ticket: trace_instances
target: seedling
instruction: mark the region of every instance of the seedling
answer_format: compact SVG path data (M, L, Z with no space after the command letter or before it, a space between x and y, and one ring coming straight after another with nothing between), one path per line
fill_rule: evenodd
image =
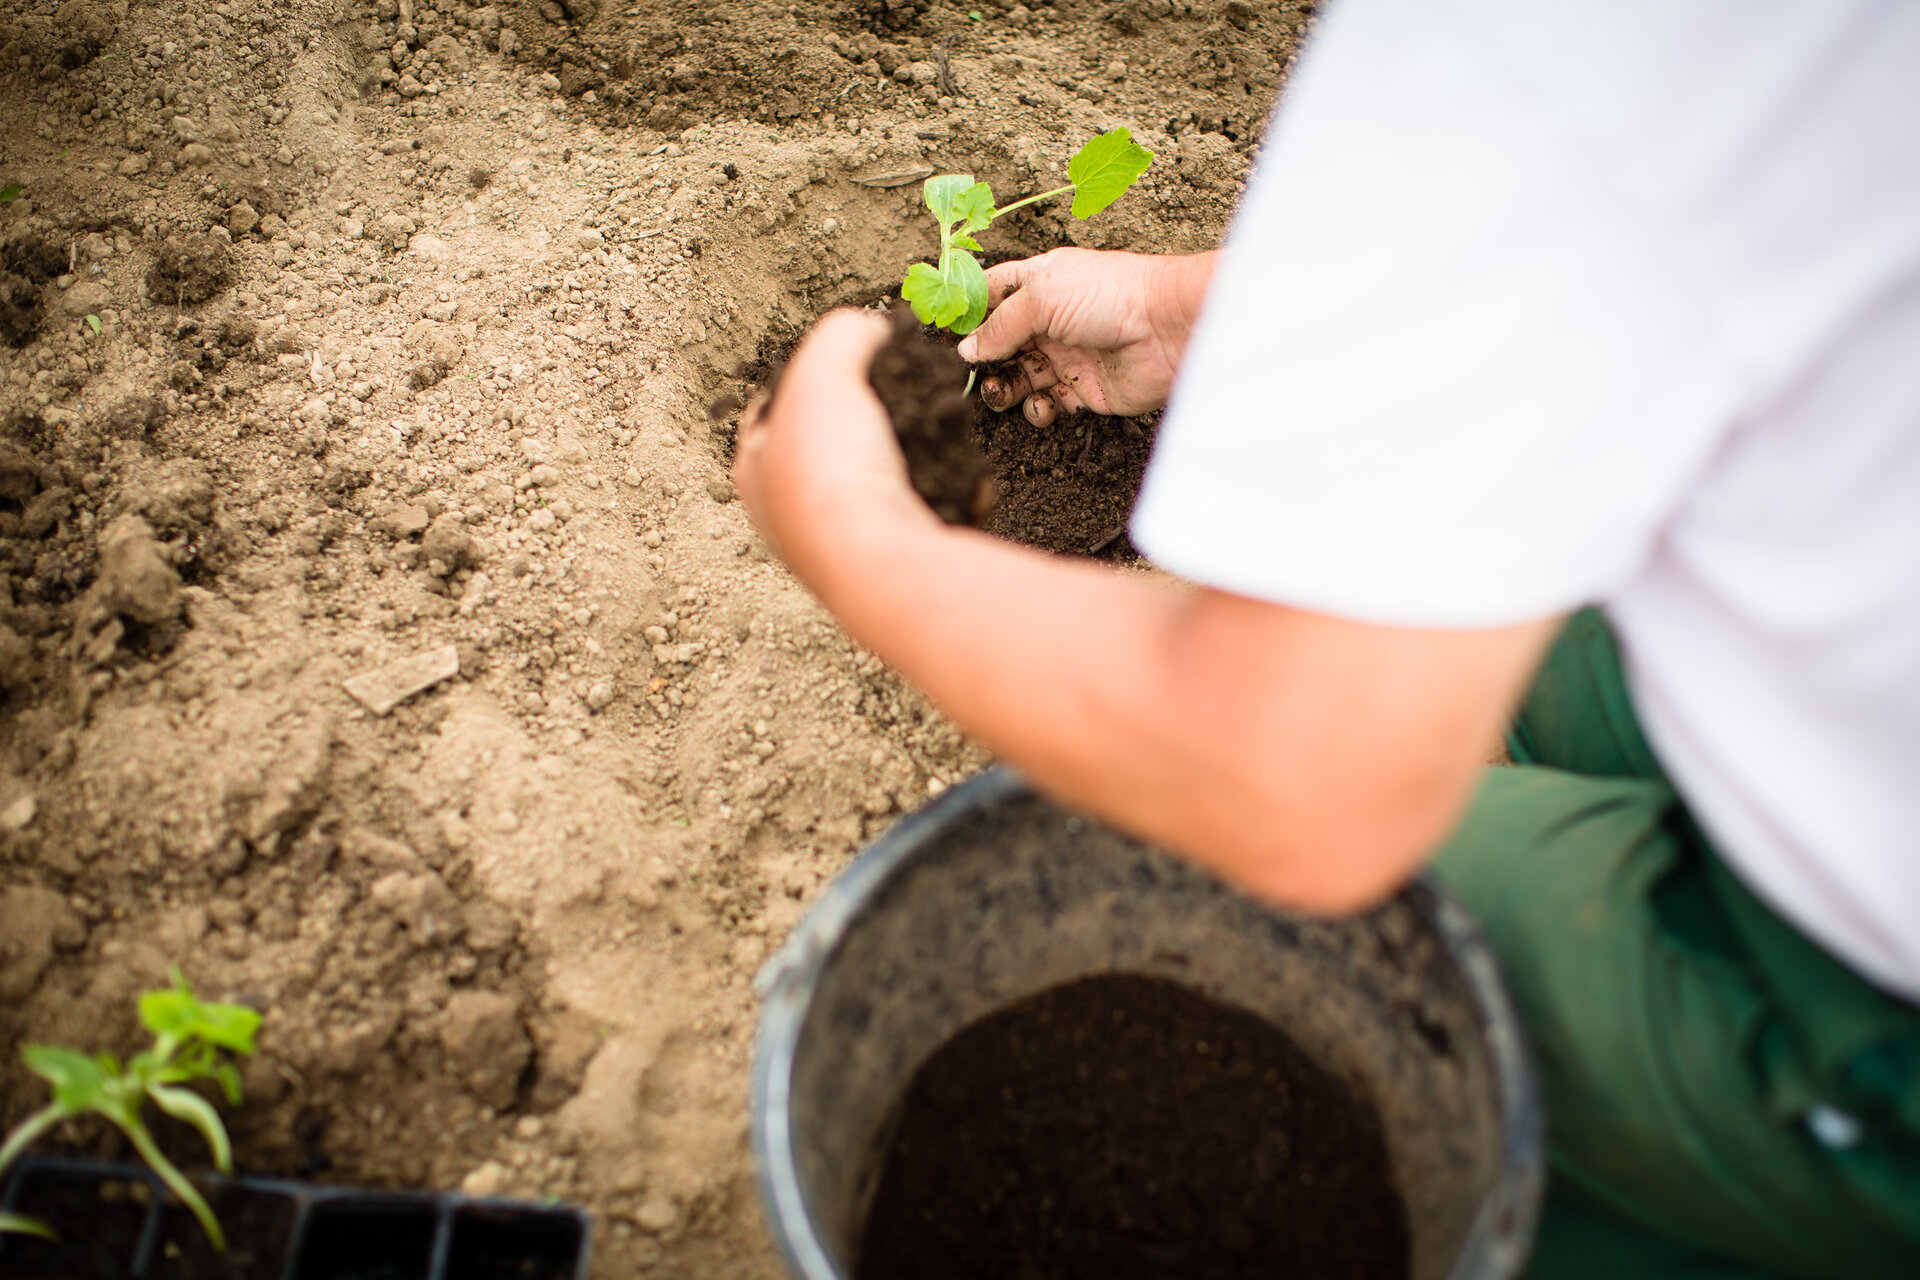
M923 199L942 227L938 266L915 262L908 270L900 293L921 321L965 336L985 320L989 292L985 273L974 254L982 249L974 234L1012 211L1073 191L1071 211L1075 218L1088 219L1122 196L1150 165L1154 153L1134 142L1128 129L1122 126L1088 141L1068 163L1069 184L996 208L990 186L966 174L939 175L926 180Z
M24 192L24 186L18 182L10 182L0 187L0 205L10 204Z
M179 1086L202 1079L216 1080L230 1105L240 1102L239 1073L225 1055L251 1053L261 1015L241 1005L199 1002L178 970L173 971L173 987L143 993L138 1006L140 1021L155 1037L154 1045L131 1058L123 1067L111 1053L89 1056L73 1050L45 1045L28 1045L22 1054L28 1068L51 1083L55 1100L20 1123L0 1146L0 1173L41 1134L66 1119L96 1111L122 1130L148 1165L196 1216L217 1252L226 1252L225 1236L204 1198L158 1148L140 1115L145 1099L197 1130L207 1143L219 1172L232 1173L231 1143L216 1110L201 1095ZM18 1214L0 1214L0 1230L52 1236L47 1226Z

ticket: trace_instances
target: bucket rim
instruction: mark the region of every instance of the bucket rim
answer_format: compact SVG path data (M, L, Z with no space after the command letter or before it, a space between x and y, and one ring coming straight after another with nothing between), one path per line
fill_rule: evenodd
M802 1027L827 965L861 911L913 857L963 815L1038 792L1017 770L1000 764L948 789L876 838L831 882L754 979L762 1002L750 1096L750 1131L758 1183L776 1248L795 1280L852 1280L833 1260L817 1232L802 1189L792 1140L791 1079ZM1501 1126L1501 1171L1479 1206L1447 1280L1508 1280L1518 1274L1530 1251L1546 1177L1543 1109L1524 1031L1493 953L1464 905L1429 871L1422 872L1397 892L1440 937L1465 982L1485 1040Z

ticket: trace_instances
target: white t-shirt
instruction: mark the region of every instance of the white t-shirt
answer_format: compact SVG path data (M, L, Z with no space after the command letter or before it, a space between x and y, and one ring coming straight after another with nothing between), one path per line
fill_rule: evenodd
M1236 593L1380 624L1482 629L1604 603L1620 635L1635 704L1664 766L1738 875L1786 917L1884 989L1920 999L1920 5L1904 0L1336 0L1288 93L1220 264L1132 523L1136 544L1172 572Z

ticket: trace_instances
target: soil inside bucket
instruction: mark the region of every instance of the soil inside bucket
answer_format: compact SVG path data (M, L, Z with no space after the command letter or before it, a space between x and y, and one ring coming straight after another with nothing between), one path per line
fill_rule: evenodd
M1113 974L1057 987L987 1017L955 1035L916 1073L883 1164L856 1271L859 1280L980 1280L985 1277L1061 1280L1197 1280L1294 1275L1330 1280L1405 1277L1410 1236L1405 1207L1393 1185L1379 1120L1349 1089L1263 1020L1160 979Z

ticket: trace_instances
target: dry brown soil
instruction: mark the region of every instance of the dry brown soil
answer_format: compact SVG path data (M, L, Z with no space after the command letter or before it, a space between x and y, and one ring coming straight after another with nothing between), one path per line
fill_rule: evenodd
M13 1123L45 1095L17 1063L29 1039L123 1049L134 1043L133 995L180 965L205 994L256 1003L267 1021L232 1128L250 1172L579 1200L598 1216L597 1276L775 1277L745 1147L755 967L864 839L987 760L924 701L851 643L757 542L725 479L726 432L706 408L833 301L879 298L935 240L912 174L966 169L1010 195L1050 186L1080 140L1127 123L1159 156L1137 191L1089 224L1045 206L987 232L989 251L1016 255L1066 243L1186 252L1215 244L1244 173L1259 122L1309 17L1297 1L707 0L534 0L476 7L461 0L0 0L0 184L23 188L0 212L0 1122ZM1001 531L1068 550L1109 549L1146 441L1139 424L1069 423L1042 439L1002 421L984 439L1005 480ZM97 1127L74 1126L55 1146L114 1151Z

